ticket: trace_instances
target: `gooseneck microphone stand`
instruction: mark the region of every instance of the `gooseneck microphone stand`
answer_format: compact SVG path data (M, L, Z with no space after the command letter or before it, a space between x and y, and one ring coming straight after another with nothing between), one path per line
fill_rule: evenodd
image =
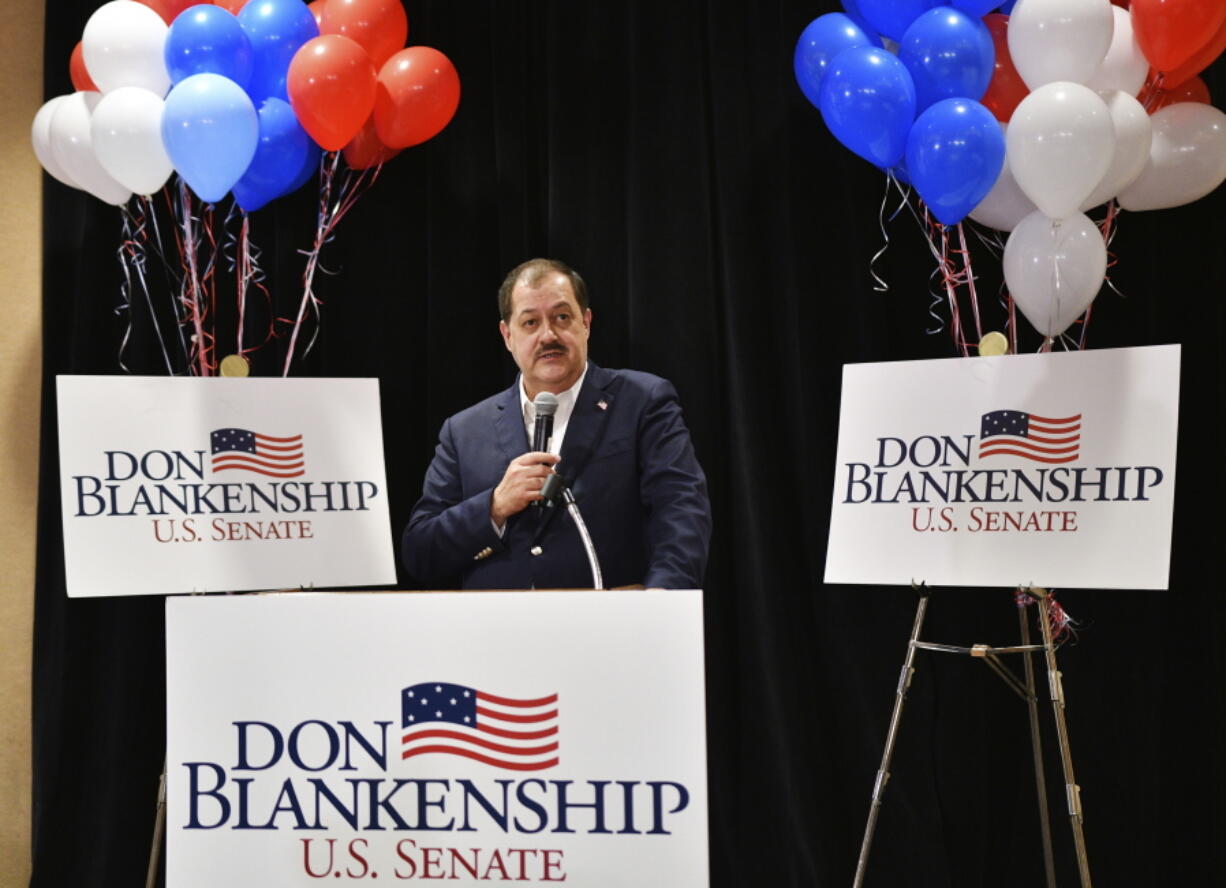
M572 491L562 481L561 477L555 473L547 478L541 490L542 501L553 506L559 499L571 516L578 531L589 563L594 590L604 589L602 575L592 538L579 509Z

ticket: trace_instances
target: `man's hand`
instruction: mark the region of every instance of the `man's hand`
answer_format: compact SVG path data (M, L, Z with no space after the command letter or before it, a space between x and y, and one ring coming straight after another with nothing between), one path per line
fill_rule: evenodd
M544 452L528 452L509 462L503 478L493 492L490 508L490 517L500 529L509 517L520 512L532 502L541 499L540 492L546 478L551 474L559 460L557 455Z

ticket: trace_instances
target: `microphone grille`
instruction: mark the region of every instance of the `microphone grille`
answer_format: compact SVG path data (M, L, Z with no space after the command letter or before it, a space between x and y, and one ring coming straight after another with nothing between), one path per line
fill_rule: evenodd
M541 392L535 398L533 402L535 412L537 416L551 416L556 413L558 406L558 399L554 394L547 392Z

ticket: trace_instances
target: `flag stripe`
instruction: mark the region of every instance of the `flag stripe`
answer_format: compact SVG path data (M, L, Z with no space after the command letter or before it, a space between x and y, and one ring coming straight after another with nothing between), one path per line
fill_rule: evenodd
M544 721L556 717L558 713L556 709L542 713L530 715L523 715L504 713L478 706L476 710L477 714L503 721L519 723L531 723Z
M1035 461L1046 463L1055 464L1073 462L1078 458L1076 453L1068 456L1056 458L1052 457L1045 457L1032 453L1004 448L996 448L998 449L984 450L980 450L980 456L999 455L999 454L1020 456Z
M476 696L479 701L492 703L505 706L516 707L537 707L551 705L557 702L558 697L556 693L545 697L532 700L521 700L501 697L478 691Z
M1020 439L998 436L981 443L979 454L983 455L995 447L1002 446L1020 447L1028 451L1053 455L1075 453L1080 447L1076 444L1065 447L1051 447L1033 443L1028 439Z
M1077 416L1066 416L1062 419L1055 419L1045 416L1036 416L1031 412L1030 419L1031 423L1039 422L1046 423L1050 426L1059 426L1062 424L1072 422L1081 422L1081 416L1079 412Z
M246 465L250 464L264 468L282 470L300 468L304 465L304 461L300 459L295 462L291 460L268 460L255 457L247 454L233 453L228 453L213 457L213 463L214 467L225 464Z
M222 466L214 462L213 467L214 472L229 470L235 470L246 471L260 474L268 477L283 478L292 478L302 476L306 472L300 468L294 471L271 471L247 465L238 464L234 465L227 464Z
M498 743L457 731L438 729L428 729L406 734L403 739L404 744L427 738L436 738L456 740L470 743L492 751L514 755L538 755L556 751L560 745L556 742L530 747L521 747Z
M443 745L421 747L411 750L407 750L402 753L402 759L407 759L414 756L431 753L438 753L458 755L500 768L520 771L541 770L555 766L560 760L556 757L542 762L521 762L497 759L471 750Z
M1080 436L1075 434L1067 437L1047 437L1042 435L1030 434L1024 440L1032 442L1037 442L1041 444L1062 444L1073 443L1079 441ZM998 436L1001 437L1009 437L1007 436Z
M253 432L253 434L257 442L266 442L287 443L301 441L302 435L300 434L288 437L278 437L265 435Z
M271 455L279 455L282 453L302 453L303 447L301 443L285 445L272 445L261 442L257 442L257 453L268 453Z
M484 732L508 739L528 740L539 739L557 734L558 730L557 726L535 731L514 731L483 724L478 724L476 729Z

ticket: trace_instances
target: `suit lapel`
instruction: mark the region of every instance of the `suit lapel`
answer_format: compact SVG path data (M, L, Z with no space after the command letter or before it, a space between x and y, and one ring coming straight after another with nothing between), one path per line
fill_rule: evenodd
M560 470L568 484L572 486L599 445L607 427L609 414L613 408L617 376L613 373L589 362L588 373L580 390L566 431L561 454Z
M520 382L517 376L516 382L496 399L493 420L495 437L508 462L512 459L528 451L529 443L523 419L519 395Z

